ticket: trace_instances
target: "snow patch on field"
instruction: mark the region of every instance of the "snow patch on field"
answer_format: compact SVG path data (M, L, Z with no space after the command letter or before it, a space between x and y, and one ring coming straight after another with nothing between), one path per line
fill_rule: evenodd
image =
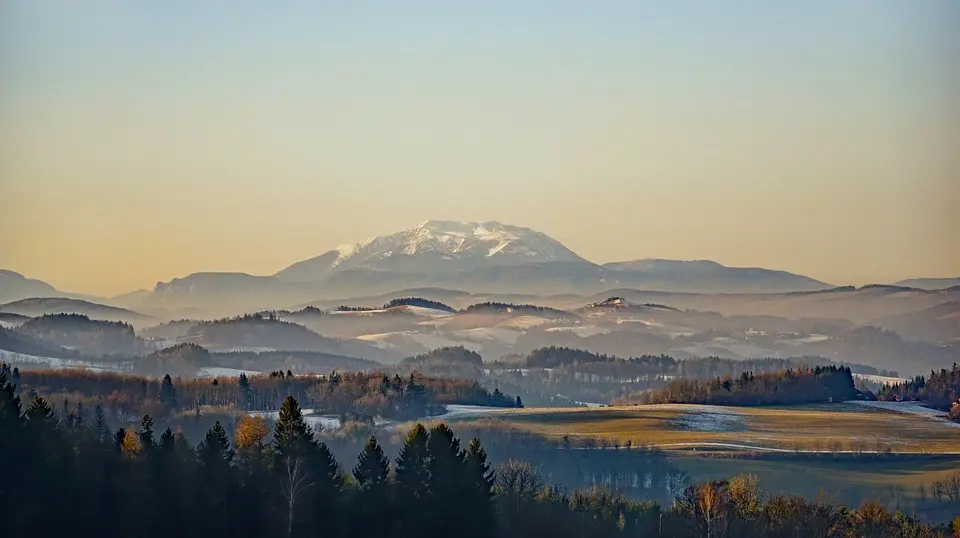
M925 407L919 402L908 401L904 402L876 401L871 401L853 400L846 403L913 415L954 427L960 427L960 423L949 420L945 412Z
M0 350L0 361L13 365L26 364L41 365L53 369L60 369L75 368L86 369L96 371L120 371L120 368L116 368L99 363L82 360L45 357Z
M450 334L465 340L480 342L494 340L508 344L515 344L521 333L518 331L502 328L492 327L493 328L482 327L478 328L455 331Z
M706 406L704 408L680 417L672 422L681 429L700 432L733 432L744 431L745 428L743 418L739 413L725 408L710 408Z
M263 372L258 371L221 367L205 367L198 370L196 376L199 377L238 377L241 373L249 376L261 374Z
M521 315L523 316L518 316L505 321L497 325L497 327L522 329L520 330L536 327L545 324L550 323L550 320L540 317L528 315Z
M554 327L546 329L547 332L569 332L575 334L580 337L583 338L596 335L601 335L610 333L611 329L594 326L570 326L568 327Z
M885 384L897 384L901 383L906 379L897 377L884 376L868 374L864 374L852 373L853 377L859 379L863 379L869 381Z

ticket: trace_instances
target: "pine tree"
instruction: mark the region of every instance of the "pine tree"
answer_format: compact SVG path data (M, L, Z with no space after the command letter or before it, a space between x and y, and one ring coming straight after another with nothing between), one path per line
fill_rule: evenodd
M465 458L466 476L469 485L465 498L470 507L467 512L470 522L465 527L467 537L480 538L492 536L494 528L494 517L492 501L495 478L495 473L487 462L487 455L478 438L473 438L469 443Z
M241 407L248 410L250 407L251 394L250 385L248 378L244 372L241 372L238 378L238 383L240 391Z
M429 460L427 446L428 434L422 424L417 423L408 434L396 462L396 478L397 494L396 513L400 514L399 521L406 536L423 536L429 532L430 511L426 503L429 492L430 480L428 465Z
M166 373L162 379L160 393L160 401L169 411L175 408L177 404L176 395L176 391L173 385L171 376Z
M345 477L340 466L332 452L324 442L316 441L313 445L308 458L309 473L312 480L311 496L312 511L315 533L319 535L338 535L345 521L342 515L341 504L344 499L343 491L345 483Z
M361 490L377 490L384 487L387 483L389 472L389 461L386 457L376 438L377 437L371 436L365 445L363 450L358 457L358 463L353 469L352 473Z
M468 511L470 505L466 502L465 495L468 486L463 452L460 448L459 441L447 425L442 423L430 429L427 442L429 485L429 494L426 505L431 513L443 513L453 520L462 520L469 516ZM428 533L432 535L439 535L443 533L444 520L433 518Z
M198 469L198 504L207 527L205 532L214 536L226 536L230 525L230 504L229 500L233 493L234 484L231 465L234 454L230 447L226 433L218 420L214 427L207 432L204 439L197 447Z
M144 415L141 420L141 426L137 433L140 444L140 449L145 455L149 455L152 451L155 443L153 427L154 421L150 415Z
M389 481L389 461L377 441L376 437L371 436L365 445L363 451L359 454L357 463L352 472L359 487L356 501L357 509L354 531L355 536L385 537L389 535L390 528L389 521L394 516L391 504L391 485Z
M308 454L313 443L313 432L303 419L302 411L296 399L292 396L288 395L281 406L275 427L273 439L274 449L278 460L282 461L289 456L304 457Z

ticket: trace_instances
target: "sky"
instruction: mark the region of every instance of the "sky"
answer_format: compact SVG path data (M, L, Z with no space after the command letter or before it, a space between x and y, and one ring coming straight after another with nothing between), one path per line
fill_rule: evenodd
M839 285L890 282L909 277L960 276L960 1L636 1L579 2L560 0L281 2L167 0L163 2L0 1L0 265L65 290L110 296L199 271L236 271L266 275L342 244L398 231L426 220L498 221L538 229L596 263L642 258L712 259L728 265L785 269Z

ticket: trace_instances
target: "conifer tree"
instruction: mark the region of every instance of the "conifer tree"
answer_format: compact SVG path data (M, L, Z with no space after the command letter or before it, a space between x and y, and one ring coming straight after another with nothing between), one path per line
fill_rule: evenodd
M492 501L495 478L495 473L487 462L487 455L478 438L474 437L469 443L465 458L466 478L468 485L465 500L470 506L468 516L471 522L465 526L466 536L480 538L492 536L494 527L494 517Z
M313 443L313 434L311 429L304 420L302 412L298 402L292 395L288 395L281 406L275 427L273 439L274 449L278 460L282 460L289 456L295 456L304 457L308 454Z
M426 535L429 531L430 509L426 504L429 492L430 480L428 465L429 461L427 445L428 434L422 424L417 423L408 434L396 462L396 477L397 495L396 512L400 515L398 519L405 535L410 536Z
M175 408L177 404L176 391L173 385L171 376L169 374L165 374L161 381L160 398L161 403L169 410L171 410Z
M356 500L358 509L355 517L354 534L358 536L383 537L388 536L390 528L389 521L393 516L391 501L391 485L389 481L389 461L375 437L371 436L365 445L363 451L359 454L357 463L352 472L359 488Z

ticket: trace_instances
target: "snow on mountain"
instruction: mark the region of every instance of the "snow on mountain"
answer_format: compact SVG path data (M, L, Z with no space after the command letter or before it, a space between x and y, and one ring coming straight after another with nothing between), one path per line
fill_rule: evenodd
M409 271L468 270L490 266L509 266L548 262L566 262L589 263L547 235L527 228L503 224L495 221L475 222L435 221L431 220L394 234L378 237L335 249L316 257L294 264L275 275L282 280L297 282L315 282L335 272L355 269Z

